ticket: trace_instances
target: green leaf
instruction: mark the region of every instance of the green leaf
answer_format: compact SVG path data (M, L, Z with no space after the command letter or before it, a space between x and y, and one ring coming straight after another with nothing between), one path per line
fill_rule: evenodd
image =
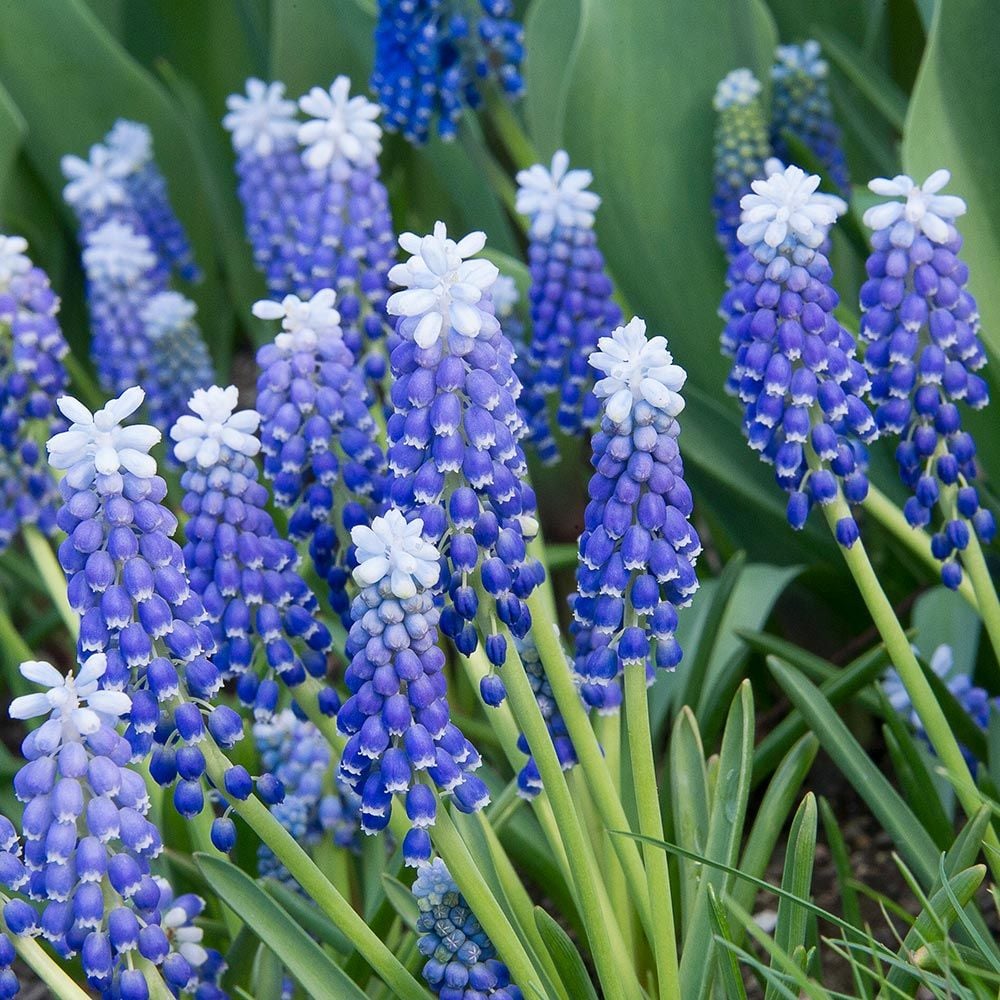
M412 931L416 931L416 925L419 915L419 911L416 900L411 891L396 878L387 873L383 873L382 880L388 899L401 918Z
M917 965L920 960L920 950L933 942L944 940L951 925L958 916L961 910L972 898L985 877L986 865L978 865L960 872L951 878L931 896L926 907L922 910L906 935L898 953L899 959ZM920 978L909 975L905 969L897 965L889 972L887 983L890 988L914 990Z
M952 675L972 676L975 666L981 628L979 616L958 593L943 586L937 586L921 594L914 604L911 621L916 633L915 641L925 659L929 662L937 648L942 645L950 646L953 660Z
M859 793L883 827L894 840L901 854L925 886L933 882L937 848L916 817L850 732L820 690L800 676L795 670L774 657L769 657L768 666L779 685L802 715L825 749L851 785Z
M964 240L963 256L969 264L970 288L976 297L982 319L981 335L995 357L1000 356L1000 284L996 280L996 266L1000 256L1000 192L993 181L996 165L1000 158L1000 130L985 125L994 121L1000 101L1000 75L996 71L996 32L987 28L996 24L994 0L965 0L961 3L937 2L921 68L911 98L902 147L904 169L919 182L939 167L949 168L953 177L947 191L964 197L969 209L959 223Z
M250 984L255 956L259 946L259 941L254 931L244 924L226 952L226 970L223 976L223 985L227 990L232 990L240 986Z
M897 132L902 132L907 109L907 97L891 77L858 46L841 32L833 28L822 28L814 32L825 53Z
M738 1000L748 1000L735 951L732 947L726 947L719 952L718 959L720 978L726 997ZM711 917L716 936L729 945L735 945L735 940L730 929L726 911L720 902L714 889L710 887L709 894Z
M20 152L26 128L24 120L10 96L4 88L0 85L0 218L5 218L4 210L8 179L11 175Z
M286 911L248 876L229 862L202 854L195 854L195 860L211 886L229 906L245 920L265 945L277 955L293 977L297 979L308 995L318 997L335 995L339 997L363 999L365 994L329 957Z
M672 818L674 837L680 845L695 853L702 854L705 848L704 838L708 828L709 810L709 795L706 763L697 722L691 710L685 707L681 711L671 735L669 758L669 773L672 780L663 783L671 796L671 808L668 812ZM698 882L698 873L695 866L681 863L679 867L680 879L681 927L686 926L693 911Z
M741 856L739 868L751 876L762 877L802 785L815 759L820 744L812 733L801 736L775 770L757 810ZM732 897L745 908L751 907L757 890L749 883L738 882L731 890Z
M537 905L534 909L536 926L568 995L575 1000L597 1000L597 996L581 956L566 932L549 913Z
M952 825L944 808L935 783L925 764L919 747L902 719L890 717L890 723L882 729L901 793L936 844L941 848L951 842Z
M807 900L810 896L816 844L817 819L816 802L812 793L808 793L797 811L789 833L781 885L788 893ZM808 919L808 912L784 895L779 901L775 937L776 945L794 957L798 949L805 946ZM776 994L770 985L765 995L765 1000L775 1000Z
M542 158L549 157L564 144L564 126L568 93L579 37L581 0L535 0L530 7L524 23L525 39L524 79L525 83L524 114L528 129Z
M742 835L750 786L754 724L753 700L749 682L745 680L734 699L723 737L718 763L718 775L713 793L704 853L706 857L730 865L735 863ZM706 997L715 963L706 961L714 946L709 913L708 886L713 886L720 893L728 884L728 879L719 870L701 873L691 919L686 929L680 966L680 979L684 996L693 998Z
M262 881L263 888L307 931L320 942L328 945L343 954L347 955L354 951L354 946L344 933L314 904L301 895L274 879L269 878Z

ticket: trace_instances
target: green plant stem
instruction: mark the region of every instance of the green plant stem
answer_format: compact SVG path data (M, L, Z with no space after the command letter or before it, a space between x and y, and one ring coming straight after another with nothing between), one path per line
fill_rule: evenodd
M484 880L478 865L466 845L442 801L438 797L438 809L434 825L429 830L434 844L477 919L510 970L513 981L529 996L532 988L541 991L541 978L516 931Z
M527 168L539 162L539 156L534 146L522 127L508 101L496 95L491 95L488 104L489 117L512 162L518 170Z
M970 542L960 558L971 582L979 609L980 616L987 631L996 659L1000 664L1000 601L979 541L974 528L970 527Z
M607 832L631 829L604 756L572 678L561 644L557 623L547 614L547 603L542 592L549 584L542 584L527 600L533 623L532 633L547 678L565 723L597 809ZM652 921L648 886L638 847L631 839L612 835L612 840L648 940L652 942L655 932Z
M657 840L663 840L663 833L649 719L647 687L644 667L625 667L624 674L627 735L639 828L642 835ZM653 947L656 964L660 998L670 1000L681 995L680 990L672 898L667 855L662 850L647 844L643 848L648 880L654 932Z
M8 657L12 662L16 660L22 662L33 659L34 653L25 642L17 628L10 617L6 607L0 601L0 641Z
M59 613L74 640L79 630L79 618L70 606L67 597L67 583L65 575L49 542L35 526L27 525L22 530L24 541L30 556L56 609Z
M937 700L915 656L908 639L880 583L860 538L848 549L841 547L841 551L889 654L892 663L899 675L931 744L947 774L963 810L969 818L975 816L983 804L983 800L970 773L957 741ZM838 521L851 515L848 505L839 492L835 501L821 508L834 532ZM995 878L1000 878L1000 841L991 825L983 840L990 849L986 854Z
M6 933L18 955L50 990L52 996L60 1000L90 1000L89 994L79 987L62 967L44 949L36 938L16 935L9 932L0 912L0 930ZM5 901L7 897L0 897Z
M426 992L349 903L327 879L298 843L254 794L244 800L232 800L233 809L254 831L289 871L305 892L350 940L375 972L402 998L425 998ZM211 738L206 738L200 745L206 759L208 775L217 787L224 788L224 776L231 764Z
M506 701L498 707L489 709L487 716L490 725L512 769L517 772L524 763L524 755L517 747L519 731L509 706ZM562 841L548 797L543 792L530 802L567 884L572 884L572 875L565 847ZM469 657L459 654L459 659L473 688L478 690L480 681L491 670L481 644Z
M67 371L70 376L72 384L81 399L90 409L95 410L104 406L107 401L107 397L96 383L80 361L75 356L73 352L69 350L64 357L63 362Z
M605 911L597 886L598 870L597 861L585 833L547 728L523 667L516 655L512 640L508 640L508 657L500 672L514 716L526 738L537 764L569 857L573 859L573 873L578 907L583 920L594 961L606 996L610 999L642 995L631 966L624 963L628 956L616 954L612 944L611 927L605 925ZM533 628L534 637L547 629L543 621Z
M873 485L870 485L868 494L862 504L863 509L884 527L891 535L937 575L940 573L940 561L932 554L930 539L926 532L922 529L911 526L897 505ZM969 582L963 578L958 590L970 606L978 610L977 596Z

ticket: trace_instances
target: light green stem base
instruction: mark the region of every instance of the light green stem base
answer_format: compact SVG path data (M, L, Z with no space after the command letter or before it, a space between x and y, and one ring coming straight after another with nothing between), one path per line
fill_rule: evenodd
M990 640L997 662L1000 663L1000 602L979 541L970 525L970 542L960 558L971 582L979 608L980 615Z
M53 605L66 625L70 635L75 639L79 631L79 617L70 606L67 597L67 581L64 573L49 542L35 526L25 526L22 532L26 547L37 569Z
M649 719L645 668L633 666L624 669L626 720L630 758L640 833L654 840L663 841L663 833ZM658 847L645 845L643 849L649 883L654 933L653 946L661 1000L672 1000L681 996L680 989L672 897L667 854Z

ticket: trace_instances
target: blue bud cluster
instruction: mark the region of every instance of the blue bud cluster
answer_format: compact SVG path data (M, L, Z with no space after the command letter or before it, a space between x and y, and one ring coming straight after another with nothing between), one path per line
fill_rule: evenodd
M357 851L359 847L361 798L341 779L331 776L331 747L311 722L298 719L292 710L286 708L267 722L257 722L253 728L253 736L264 769L281 781L285 792L284 799L270 807L271 812L301 845L316 845L329 835L338 847ZM285 883L298 885L266 845L258 847L258 866L261 877L273 877Z
M63 426L55 407L55 399L64 392L68 380L63 361L68 348L57 320L59 300L51 288L47 276L20 253L27 245L17 238L0 236L0 551L7 547L22 525L35 523L46 535L54 530L58 491L45 459L44 441Z
M829 91L827 62L822 58L819 43L813 39L800 44L777 46L772 73L771 142L775 156L785 163L796 163L799 158L786 140L789 135L805 146L825 170L841 195L846 198L850 196L850 183L840 129L837 124Z
M966 287L969 269L959 255L963 240L949 219L936 240L922 231L914 235L908 224L883 226L872 233L872 252L867 262L868 279L861 288L861 340L866 344L865 364L872 375L870 397L881 434L900 437L896 457L902 479L912 493L904 507L905 518L915 527L931 526L939 507L941 520L932 538L932 551L942 563L942 581L954 589L962 580L961 554L970 541L970 529L986 544L996 536L996 525L992 512L982 505L975 481L977 476L975 440L962 426L962 405L978 411L989 403L988 385L979 372L988 360L979 336L979 312L974 298Z
M446 1000L523 1000L522 991L511 982L508 967L496 956L496 951L440 857L422 866L412 888L419 912L417 921L418 949L427 960L421 972L434 994Z
M436 119L436 131L443 139L454 139L464 108L478 108L482 102L481 83L488 79L496 80L507 99L517 98L524 92L520 66L523 55L523 30L516 19L513 0L479 0L468 5L451 0L379 0L375 37L375 63L370 85L382 105L387 129L400 131L409 142L419 145L426 142Z
M412 826L403 841L405 863L415 865L430 858L431 844L427 828L434 823L438 804L430 783L442 793L452 794L456 807L464 812L476 812L490 801L485 783L472 772L482 763L477 750L450 720L444 654L437 643L440 612L432 592L419 586L411 597L400 599L394 594L389 576L363 588L351 605L352 623L345 650L350 660L344 679L350 694L337 716L338 729L348 736L338 774L361 796L361 829L367 834L377 834L389 824L392 799L397 794L405 797L406 814Z

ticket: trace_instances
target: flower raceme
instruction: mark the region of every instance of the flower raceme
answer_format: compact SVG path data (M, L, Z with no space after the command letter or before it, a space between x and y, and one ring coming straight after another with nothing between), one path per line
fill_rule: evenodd
M384 350L379 345L386 331L385 303L389 293L387 277L394 253L394 238L386 190L379 178L378 156L381 150L381 128L375 120L379 107L360 95L350 96L350 78L339 75L328 89L314 87L296 103L284 97L284 84L247 80L246 95L231 95L224 124L232 134L248 235L258 267L264 272L270 295L276 299L292 294L306 300L324 289L336 290L345 342L373 380L380 380L385 372ZM303 122L296 116L299 109L309 118Z
M54 531L58 495L55 482L45 461L44 440L62 426L55 402L68 382L64 361L68 348L58 322L59 301L43 271L33 265L26 253L28 243L21 237L0 235L0 552L7 546L23 524L37 524L45 534Z
M293 540L308 539L314 565L329 584L331 604L346 622L350 614L346 590L351 564L349 532L356 525L366 523L383 504L385 489L385 458L376 437L376 425L369 409L372 401L363 376L344 341L334 290L322 289L305 302L290 294L279 303L265 299L255 304L253 313L261 319L283 321L280 333L258 351L257 411L260 415L265 477L272 481L276 505L291 510L289 533ZM335 492L341 494L335 506Z
M441 561L438 549L420 536L425 526L419 517L407 521L399 510L393 510L351 530L359 561L353 576L362 589L351 605L352 622L346 646L350 662L344 678L350 694L337 716L338 728L348 737L338 774L360 797L361 828L370 835L388 826L393 796L404 796L406 814L412 826L404 838L403 851L407 865L429 860L431 847L427 828L433 825L438 807L432 784L442 794L451 794L458 810L476 812L490 801L486 785L472 773L481 764L478 752L450 720L444 667L445 655L437 644L440 613L435 596Z
M728 385L744 405L743 428L752 449L775 468L777 482L789 493L788 522L801 529L813 504L830 504L840 492L851 505L863 501L868 489L865 445L877 436L875 421L863 399L869 388L868 374L856 357L856 341L832 314L839 300L831 284L832 272L822 247L844 202L816 192L820 179L792 165L756 181L742 201L743 221L736 235L746 249L732 262L722 314L728 320L722 337L723 351L734 359ZM843 517L836 528L839 542L848 547L859 537L854 517Z
M576 593L573 603L576 671L582 679L581 694L588 705L609 712L622 702L618 678L623 670L640 666L652 681L652 665L673 670L682 655L676 640L677 609L686 606L699 585L694 567L702 546L690 519L693 498L686 484L678 442L680 428L676 418L685 406L680 392L686 378L686 371L674 363L664 337L646 338L645 322L636 318L600 340L589 362L601 376L594 389L603 406L601 424L592 441L594 474L590 480L584 530L580 538Z
M393 412L388 421L389 502L411 519L420 518L426 540L439 547L444 558L440 587L449 597L441 619L442 629L466 656L476 650L482 632L489 661L501 665L508 652L502 626L523 637L531 624L525 600L543 576L542 566L527 553L527 544L537 532L534 493L525 481L526 461L519 442L527 430L516 405L521 386L513 370L513 349L495 316L491 293L499 272L490 262L472 256L484 247L485 235L475 232L456 242L448 237L444 224L437 223L431 235L403 234L399 243L412 257L394 267L389 276L400 288L388 301L389 314L397 316L397 343L391 354ZM502 698L502 687L491 677L488 699Z
M712 103L718 117L715 132L714 163L715 189L713 197L713 209L717 219L716 235L729 260L736 256L744 249L736 235L741 219L740 201L749 191L752 181L765 173L764 165L771 153L768 125L761 99L761 84L748 68L732 70L718 85Z
M446 140L455 137L464 107L478 108L481 104L480 81L495 78L505 96L513 100L524 92L520 69L523 50L522 26L514 18L513 0L484 0L464 5L451 0L379 0L375 37L375 61L370 88L378 94L388 128L402 133L407 140L418 146L426 142L436 119L437 133Z
M547 400L556 395L559 401L558 423L563 432L581 434L597 420L598 404L592 392L593 373L586 361L601 334L612 330L622 319L593 229L600 197L588 189L593 177L589 170L569 169L569 155L561 149L554 154L550 169L539 163L518 173L517 211L530 218L529 264L532 335L525 349L526 356L520 370L525 373L524 390L520 403L539 457L547 463L559 460L549 421Z
M332 643L329 631L318 618L318 601L296 569L300 557L292 543L280 536L266 508L269 493L259 481L254 457L261 448L256 433L260 418L255 410L236 411L238 389L214 386L194 393L188 409L171 430L175 457L185 468L181 481L185 493L182 505L188 517L185 529L188 540L183 552L193 590L200 597L213 631L216 647L213 662L226 678L235 678L237 695L260 719L267 720L277 707L280 691L276 678L293 688L308 676L326 677L327 653ZM332 715L340 703L334 688L326 688L320 696L321 709ZM263 676L255 664L263 656Z
M871 374L870 396L881 433L899 436L896 457L902 479L911 492L903 512L914 527L930 526L940 508L939 530L932 537L932 550L942 562L942 580L952 588L962 581L961 555L973 530L987 544L996 535L993 514L981 504L976 486L975 441L962 426L961 407L980 409L989 402L987 382L978 374L988 359L978 335L979 319L977 304L965 286L969 270L959 255L962 243L954 221L967 210L963 199L939 193L951 177L947 170L937 170L920 186L907 176L874 179L869 186L875 194L893 199L866 210L864 221L872 230L872 252L867 261L868 278L861 290L861 338L865 346L865 364Z

